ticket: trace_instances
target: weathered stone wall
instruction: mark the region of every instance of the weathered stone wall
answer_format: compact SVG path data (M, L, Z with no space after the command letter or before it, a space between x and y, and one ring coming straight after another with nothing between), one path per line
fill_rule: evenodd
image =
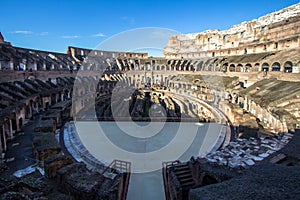
M56 79L56 78L61 77L75 77L76 75L75 71L74 73L73 73L69 71L36 71L32 72L24 71L8 71L0 70L0 82L19 81L23 81L27 79L39 79L45 81L51 79L57 80Z
M239 55L255 53L276 51L291 48L295 48L299 47L300 19L300 3L294 5L279 11L263 16L258 19L232 26L229 30L220 31L216 30L209 30L199 33L180 35L170 37L169 41L164 51L164 55L168 58L191 58L210 57L232 55Z

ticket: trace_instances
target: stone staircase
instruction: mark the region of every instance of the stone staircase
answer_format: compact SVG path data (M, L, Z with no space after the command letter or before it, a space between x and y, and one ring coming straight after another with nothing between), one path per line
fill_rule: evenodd
M174 172L179 181L182 188L184 190L191 188L195 186L196 186L196 184L193 178L189 165L186 163L182 163L175 166L174 167Z
M180 163L182 162L178 161L168 162L164 162L162 171L165 191L165 196L166 200L177 199L188 199L189 197L189 193L190 189L195 188L198 186L193 177L191 168L190 167L188 162L184 163Z

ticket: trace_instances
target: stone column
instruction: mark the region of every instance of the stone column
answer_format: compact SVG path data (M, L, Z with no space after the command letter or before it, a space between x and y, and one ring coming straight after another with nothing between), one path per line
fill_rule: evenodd
M10 61L9 65L10 63L10 69L13 70L14 70L14 62L12 61Z
M36 72L37 68L37 62L35 60L34 65L33 71L34 69Z
M2 145L2 138L3 132L2 134L2 129L0 129L0 162L2 159L2 154L3 150Z
M29 113L28 117L31 118L32 116L33 111L31 103L29 101L29 106L28 104L29 109Z
M9 134L9 139L13 139L13 134L12 125L12 121L13 120L9 119L9 132L10 136Z
M15 132L18 132L20 130L19 121L19 114L17 115L16 113L16 118L14 119L16 124L16 128Z
M4 150L5 152L7 148L6 141L5 128L3 124L1 130L2 128L2 132L0 137L3 137L3 141L5 143L1 145L3 146L2 152Z

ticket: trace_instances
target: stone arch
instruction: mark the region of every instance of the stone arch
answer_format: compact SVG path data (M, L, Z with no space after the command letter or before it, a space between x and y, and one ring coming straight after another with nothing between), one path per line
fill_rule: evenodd
M32 80L36 79L37 78L33 75L29 75L27 78L27 79Z
M221 65L217 63L216 65L215 63L214 70L215 71L220 71Z
M157 65L156 70L159 70L157 71L161 70L159 65Z
M46 103L45 101L45 110L48 110L50 108L50 104L48 100Z
M262 70L260 71L269 71L269 64L267 63L263 63L262 66Z
M284 72L289 73L293 72L292 71L292 67L293 65L291 61L288 61L284 63Z
M39 111L39 109L43 108L43 99L39 97L38 96L35 100L35 103L36 111ZM70 96L72 96L72 92L74 91L70 92Z
M161 67L161 70L165 70L165 66L163 64Z
M215 176L205 173L203 173L203 175L202 173L200 177L201 181L201 185L204 186L214 184L219 182L217 178Z
M17 117L15 112L12 113L13 117L11 120L12 124L12 130L17 131L18 131L18 124Z
M26 105L25 110L25 118L29 119L29 117L30 119L35 112L35 110L36 104L39 102L36 102L37 100L30 99L28 103L28 105Z
M274 62L272 65L272 71L280 71L280 68L281 66L279 62Z
M235 65L234 64L230 64L229 69L230 72L235 72Z
M229 63L224 63L222 66L222 70L223 72L227 72L228 64Z
M259 63L255 63L254 67L254 71L260 71L260 64Z
M168 77L164 77L164 86L168 86L169 80L168 82Z
M32 110L30 109L33 109L29 106L31 106L31 103L29 103L29 104L25 106L25 118L29 119L30 117L31 119L32 114ZM32 101L31 99L30 101Z
M243 65L242 64L238 64L236 68L236 72L243 72Z
M209 64L207 67L207 71L214 71L215 65L216 64Z
M62 97L62 91L59 91L58 94L57 98L57 102L61 102L63 100Z
M21 116L19 119L18 125L19 123L19 125L20 130L23 125L23 118Z
M12 123L9 118L4 118L3 122L4 130L4 134L6 139L12 139L13 137L11 128L10 123Z
M190 69L191 71L195 71L194 65L190 65Z
M151 85L152 81L152 78L151 77L147 77L146 80L146 85Z
M197 66L197 71L201 71L203 67L203 61L200 61Z
M166 65L166 70L169 71L170 71L170 66L168 65Z
M185 71L189 71L190 69L189 70L189 65L187 65L183 68L185 68Z
M252 71L252 65L249 63L248 62L245 66L245 72L249 72Z

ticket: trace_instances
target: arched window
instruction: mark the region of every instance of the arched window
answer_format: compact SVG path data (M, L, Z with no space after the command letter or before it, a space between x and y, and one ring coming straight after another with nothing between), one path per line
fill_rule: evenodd
M284 72L289 73L293 72L292 71L292 66L293 66L292 62L288 61L286 63L285 61L284 68Z
M231 64L229 68L230 73L231 72L235 72L235 65L233 64Z
M267 63L263 63L262 67L262 71L269 71L269 64Z
M280 71L280 63L276 62L272 64L272 71Z

